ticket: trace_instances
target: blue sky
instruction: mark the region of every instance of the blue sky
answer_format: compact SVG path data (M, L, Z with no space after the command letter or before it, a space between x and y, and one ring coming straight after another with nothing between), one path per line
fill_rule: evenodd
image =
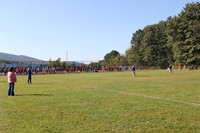
M130 47L130 41L134 32L139 29L143 29L145 26L157 23L162 20L166 20L170 16L177 16L183 9L187 3L196 2L200 0L0 0L0 52L9 53L19 55L25 55L48 61L50 59L55 60L60 57L63 60L83 61L85 62L102 60L106 54L114 50L116 50L122 54Z

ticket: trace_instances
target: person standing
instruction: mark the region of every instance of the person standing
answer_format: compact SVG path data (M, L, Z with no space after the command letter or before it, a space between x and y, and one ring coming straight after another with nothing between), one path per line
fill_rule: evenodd
M28 81L28 84L32 84L32 72L30 68L29 67L27 73L28 79L27 83Z
M135 77L137 75L135 73L136 69L134 65L133 65L131 69L132 71L132 76Z
M12 66L10 69L9 67L9 72L7 73L8 83L8 96L14 96L15 95L14 91L14 87L15 83L17 80L15 72L13 71L14 69Z
M171 74L172 72L172 65L169 65L168 70Z

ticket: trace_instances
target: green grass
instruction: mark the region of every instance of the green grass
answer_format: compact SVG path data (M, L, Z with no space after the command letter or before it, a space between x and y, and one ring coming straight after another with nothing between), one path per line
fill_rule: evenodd
M153 70L151 71L136 71L137 77L132 77L131 72L115 72L89 73L50 75L33 75L32 85L27 85L27 76L17 76L18 81L15 85L15 90L16 96L12 97L7 97L7 80L5 76L0 76L0 133L60 133L75 132L81 133L86 132L92 133L115 132L119 133L126 132L137 132L141 133L145 132L162 133L176 132L187 133L200 133L200 70L190 71L189 70L181 71L176 70L171 74L166 70Z

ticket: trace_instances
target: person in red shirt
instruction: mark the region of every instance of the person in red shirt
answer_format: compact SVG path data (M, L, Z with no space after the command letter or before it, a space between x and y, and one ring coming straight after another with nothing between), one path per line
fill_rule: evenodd
M17 80L15 72L13 72L14 68L12 66L10 69L9 67L9 72L7 73L8 83L8 96L14 96L15 95L14 90L14 85Z

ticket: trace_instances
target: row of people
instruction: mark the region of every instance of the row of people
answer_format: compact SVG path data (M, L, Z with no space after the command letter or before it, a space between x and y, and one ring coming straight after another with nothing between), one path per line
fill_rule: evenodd
M51 67L45 66L47 67L35 67L31 68L32 73L35 74L48 74L61 73L65 73L82 72L90 72L107 71L121 71L122 69L122 67L116 66L102 66L102 67L100 66L96 67L98 66L93 67L89 66L73 67L65 67L67 68L59 67ZM17 68L13 68L14 70L12 71L15 71L18 75L22 75L27 74L27 69L29 68L25 67L15 67ZM0 75L7 75L8 70L9 68L4 67L0 67Z

